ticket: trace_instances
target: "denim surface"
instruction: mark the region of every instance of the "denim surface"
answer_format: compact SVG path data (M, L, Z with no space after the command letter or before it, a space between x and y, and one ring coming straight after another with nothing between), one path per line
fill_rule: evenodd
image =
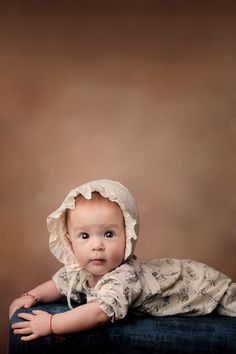
M20 340L20 336L13 333L10 327L9 334L8 354L45 354L56 353L60 354L87 353L127 353L132 354L141 353L169 353L192 353L196 354L203 353L236 353L236 318L220 316L215 314L206 316L192 317L171 316L167 317L156 317L148 315L138 315L130 312L127 317L123 320L108 324L102 327L80 333L68 334L63 336L53 335L41 338L31 342L24 342ZM40 304L34 307L34 309L41 309L53 314L69 310L66 303L54 303L52 304ZM23 320L16 316L20 312L31 312L32 310L20 309L13 315L11 323Z

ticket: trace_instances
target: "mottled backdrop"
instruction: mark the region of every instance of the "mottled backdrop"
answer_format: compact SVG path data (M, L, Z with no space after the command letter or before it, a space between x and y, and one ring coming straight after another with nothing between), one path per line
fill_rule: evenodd
M1 354L5 352L4 348L7 329L7 309L12 299L50 277L60 265L49 252L45 219L58 205L71 188L88 180L105 177L119 180L127 185L138 201L141 215L141 235L136 254L144 260L156 257L187 257L208 263L226 273L236 281L235 253L236 249L236 66L236 7L234 1L130 1L35 1L1 2L0 21L0 110L1 188L0 200L1 230Z

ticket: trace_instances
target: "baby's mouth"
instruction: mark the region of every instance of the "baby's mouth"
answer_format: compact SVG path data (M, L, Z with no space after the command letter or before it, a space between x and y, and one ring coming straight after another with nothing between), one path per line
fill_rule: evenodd
M95 259L91 259L90 262L91 263L96 265L100 265L104 264L105 260L106 259L97 258L93 258Z

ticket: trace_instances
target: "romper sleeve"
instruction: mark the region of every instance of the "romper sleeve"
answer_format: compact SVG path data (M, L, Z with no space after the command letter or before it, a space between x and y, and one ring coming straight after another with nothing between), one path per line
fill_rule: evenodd
M112 322L115 320L119 320L125 317L129 309L140 294L142 290L139 276L138 271L128 264L124 264L115 270L105 275L97 284L95 288L95 299L92 295L91 299L88 295L87 301L97 301L101 309L110 317Z

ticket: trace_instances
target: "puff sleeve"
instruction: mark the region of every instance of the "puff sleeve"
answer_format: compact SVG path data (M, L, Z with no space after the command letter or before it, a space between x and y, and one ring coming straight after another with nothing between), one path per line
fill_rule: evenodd
M112 322L115 320L119 320L125 317L129 309L132 305L134 301L138 298L142 291L142 289L139 277L139 273L133 267L126 263L121 266L115 270L105 275L96 285L93 292L91 294L87 294L87 302L93 301L97 301L101 309L111 318Z

